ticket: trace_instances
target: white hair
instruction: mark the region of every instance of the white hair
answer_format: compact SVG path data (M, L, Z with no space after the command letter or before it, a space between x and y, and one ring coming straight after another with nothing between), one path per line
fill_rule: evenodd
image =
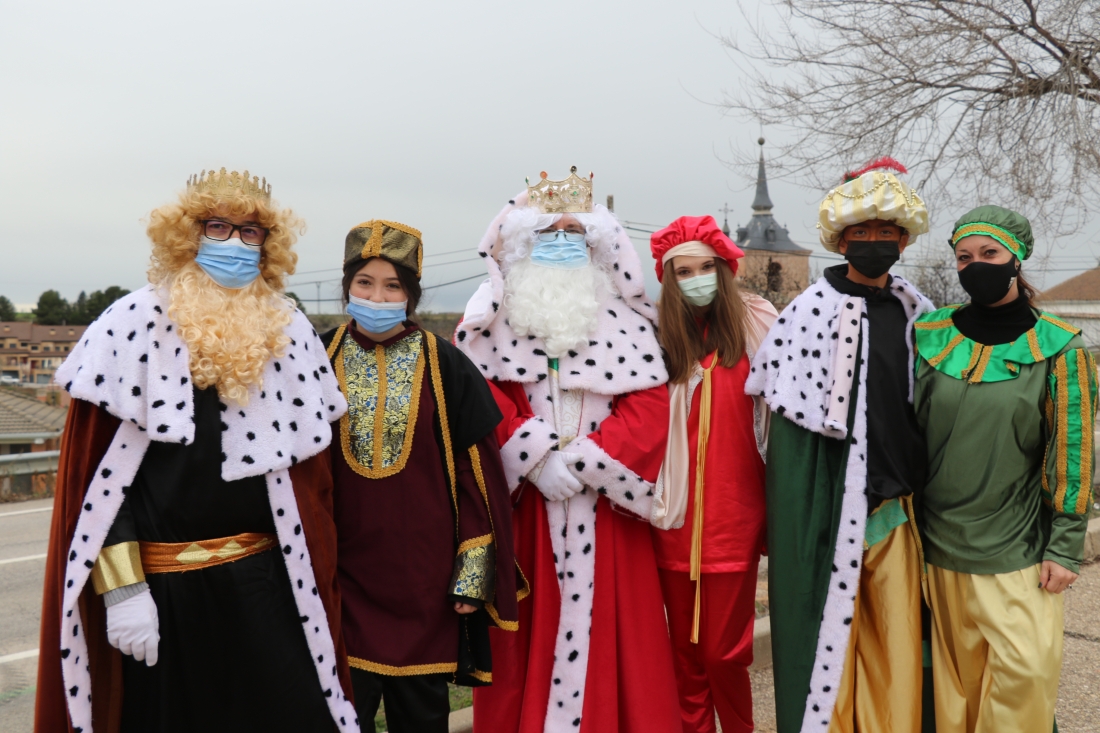
M611 213L601 206L591 213L573 214L585 228L590 262L582 268L562 269L542 266L529 260L536 241L536 233L560 220L563 214L542 214L531 206L512 211L506 218L501 229L503 247L500 265L504 276L503 304L512 328L521 336L532 335L543 338L548 356L559 357L571 349L587 345L588 336L596 329L596 317L601 300L616 293L611 275L617 259L616 246L618 223Z
M533 207L521 207L508 214L501 228L503 247L500 263L501 270L505 277L516 263L528 259L536 241L536 233L562 219L563 214L543 214ZM620 226L612 213L602 206L595 206L593 212L572 214L585 228L590 261L609 276L617 263L616 243Z

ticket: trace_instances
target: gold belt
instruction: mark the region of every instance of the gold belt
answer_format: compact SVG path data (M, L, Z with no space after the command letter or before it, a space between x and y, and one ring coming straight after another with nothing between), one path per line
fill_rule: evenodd
M170 543L139 542L142 568L146 574L181 572L202 569L238 560L277 547L277 535L266 533L244 533L235 536L194 542Z

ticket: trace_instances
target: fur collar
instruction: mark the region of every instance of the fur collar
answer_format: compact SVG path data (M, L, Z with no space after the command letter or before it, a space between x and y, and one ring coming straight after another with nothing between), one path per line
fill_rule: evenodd
M152 441L186 443L194 441L194 409L188 350L168 314L166 294L149 285L119 300L88 328L80 342L56 373L55 379L76 398L96 404L118 418L148 432ZM223 405L223 479L230 481L287 468L326 449L331 439L329 424L342 416L347 409L317 334L302 313L296 310L285 332L292 339L284 357L270 360L264 370L262 389L251 388L249 406Z
M828 420L828 409L835 384L850 385L850 376L839 365L838 354L844 315L866 313L863 299L839 293L823 276L787 306L774 324L754 358L746 388L746 393L763 397L772 411L789 419L805 429L835 438L838 428ZM890 286L907 313L907 340L909 348L910 402L913 388L913 325L918 317L934 308L932 304L907 280L894 276ZM845 350L854 352L854 344L844 344Z

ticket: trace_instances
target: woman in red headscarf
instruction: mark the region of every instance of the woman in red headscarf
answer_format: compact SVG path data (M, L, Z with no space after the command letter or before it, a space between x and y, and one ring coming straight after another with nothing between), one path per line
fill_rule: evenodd
M764 462L768 409L744 392L750 360L778 314L764 298L739 291L735 278L742 251L719 229L712 217L682 217L651 236L658 280L663 284L660 300L660 338L669 374L670 434L654 502L654 542L672 642L684 733L714 733L716 709L725 733L753 731L751 689L748 672L752 657L757 568L765 537Z

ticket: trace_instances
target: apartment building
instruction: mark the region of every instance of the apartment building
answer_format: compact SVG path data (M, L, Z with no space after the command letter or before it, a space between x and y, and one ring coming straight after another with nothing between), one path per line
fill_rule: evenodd
M0 322L0 376L17 378L22 383L49 384L52 380L53 374L82 336L87 326L45 325L23 322L5 322Z

